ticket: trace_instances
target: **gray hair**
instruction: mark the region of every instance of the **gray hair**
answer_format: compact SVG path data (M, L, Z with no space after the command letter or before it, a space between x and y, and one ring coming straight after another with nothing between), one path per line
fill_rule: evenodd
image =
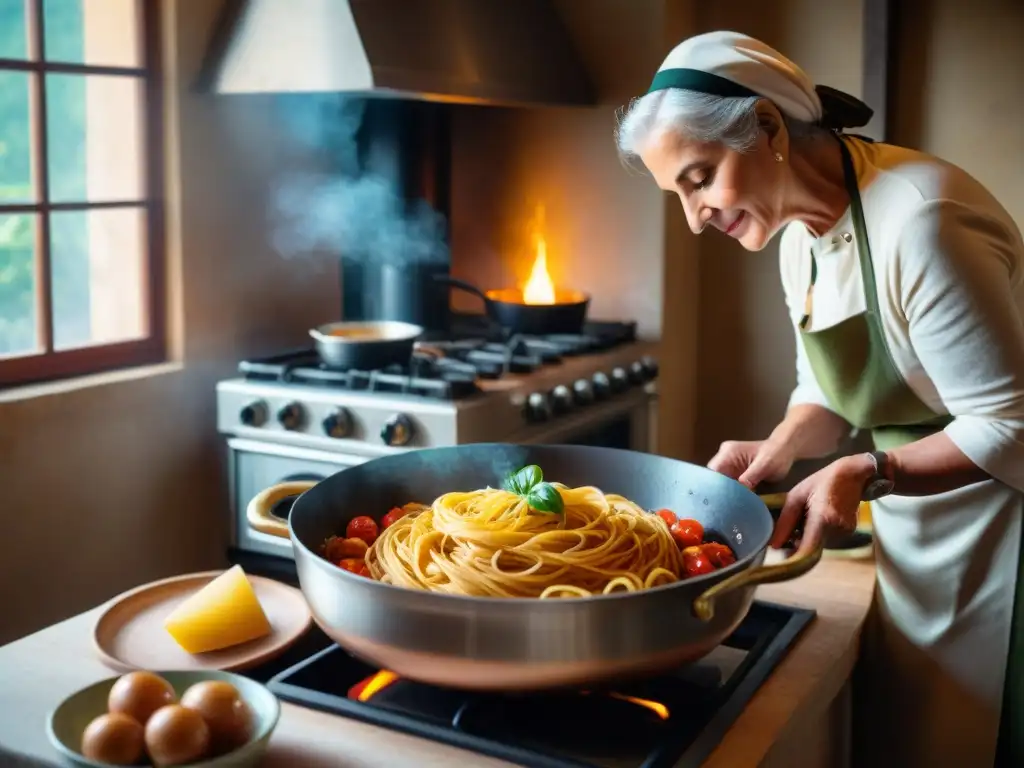
M634 99L620 112L616 135L616 141L620 155L627 161L637 158L643 145L654 136L666 130L675 130L694 140L708 143L719 142L736 151L748 151L756 143L759 127L755 107L760 97L721 97L688 90L672 88L654 92ZM792 138L803 138L813 136L825 130L817 126L785 116L783 117Z

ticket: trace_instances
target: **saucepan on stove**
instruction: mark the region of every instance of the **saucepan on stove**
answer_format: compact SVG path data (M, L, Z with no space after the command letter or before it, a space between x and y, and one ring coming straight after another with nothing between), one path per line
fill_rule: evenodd
M538 690L594 684L658 673L700 658L721 643L741 622L752 604L756 585L793 579L809 571L821 558L821 550L770 565L763 565L774 522L766 502L739 483L704 467L646 453L587 446L474 444L412 451L376 459L343 470L319 483L287 482L262 491L248 505L248 521L255 530L291 540L300 583L317 623L342 647L378 667L420 682L465 689L509 691ZM667 509L703 524L704 537L730 548L734 559L697 575L680 574L679 580L629 591L576 597L473 596L392 584L370 578L348 561L330 562L324 555L324 541L335 535L345 536L349 521L368 515L388 525L381 517L412 502L429 504L445 493L499 487L522 468L536 465L546 479L569 487L592 486L630 499L644 511ZM271 514L276 502L298 494L286 521ZM430 574L431 554L426 548L409 560ZM551 493L540 484L529 493ZM527 494L530 512L538 502Z
M339 322L323 325L309 331L321 360L329 367L341 369L377 370L395 364L406 364L411 358L416 340L424 333L422 326L396 321L371 321L367 322Z
M555 289L553 303L527 303L522 290L511 288L484 290L468 282L445 275L436 275L434 279L453 288L473 294L483 301L486 313L491 320L513 334L537 335L550 334L579 334L586 318L590 296L580 291Z

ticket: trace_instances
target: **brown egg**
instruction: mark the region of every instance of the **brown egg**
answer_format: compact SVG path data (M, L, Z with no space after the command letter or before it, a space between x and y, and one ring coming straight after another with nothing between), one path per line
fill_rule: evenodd
M210 733L208 727L200 714L194 710L175 704L160 708L152 715L145 728L145 745L150 758L154 765L160 767L181 765L199 761L208 754L210 743Z
M80 752L88 759L113 765L132 765L138 763L143 756L144 746L144 728L138 721L122 713L107 713L97 717L88 724L83 733Z
M181 705L199 712L209 727L213 754L224 754L240 747L249 741L253 732L253 717L251 709L234 686L226 681L210 680L194 684L186 690L181 699Z
M126 714L145 726L150 716L159 708L176 701L175 691L168 681L149 671L136 671L121 676L113 685L108 696L108 712Z

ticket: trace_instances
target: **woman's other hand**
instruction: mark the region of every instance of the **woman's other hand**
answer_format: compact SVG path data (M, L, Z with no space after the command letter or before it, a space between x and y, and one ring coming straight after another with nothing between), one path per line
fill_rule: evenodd
M725 441L708 464L709 468L739 481L752 489L762 482L782 480L791 470L795 457L785 444L770 439L759 441Z
M875 469L864 455L841 458L802 481L788 493L785 504L777 520L771 542L772 547L781 548L789 541L797 524L803 520L803 531L799 549L801 553L810 551L823 543L825 535L830 532L854 533L858 523L858 512L865 486Z

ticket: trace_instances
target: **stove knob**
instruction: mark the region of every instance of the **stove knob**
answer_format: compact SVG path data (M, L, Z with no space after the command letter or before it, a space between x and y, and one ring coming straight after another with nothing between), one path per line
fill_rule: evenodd
M550 398L552 410L556 414L564 414L571 410L573 405L573 399L571 391L564 385L558 385L551 390Z
M528 420L538 422L545 421L551 417L551 407L548 396L544 393L538 392L534 392L528 396L526 404L526 416Z
M645 356L641 358L640 363L646 372L648 380L656 378L659 372L659 367L655 358L651 356Z
M239 416L241 423L246 426L255 427L260 427L267 421L268 415L268 409L266 403L262 401L255 401L248 404L241 409Z
M302 426L304 415L302 407L298 402L291 402L281 408L277 414L277 421L287 430L295 430Z
M597 400L602 400L609 396L611 392L611 384L607 375L601 371L592 376L593 393Z
M406 445L411 441L414 431L413 425L410 419L403 414L395 414L388 418L381 430L380 436L383 442L390 446L397 447Z
M628 377L630 382L635 385L643 384L647 379L647 374L643 365L640 361L635 361L629 366L628 373Z
M335 411L323 419L322 424L323 430L327 436L334 438L344 438L350 435L352 431L352 420L351 415L347 409L340 408Z
M611 384L611 388L613 392L620 392L626 389L629 385L629 379L626 370L618 366L612 369L610 378Z
M579 405L586 405L594 401L594 392L590 381L586 379L579 379L573 383L573 395L575 402Z

